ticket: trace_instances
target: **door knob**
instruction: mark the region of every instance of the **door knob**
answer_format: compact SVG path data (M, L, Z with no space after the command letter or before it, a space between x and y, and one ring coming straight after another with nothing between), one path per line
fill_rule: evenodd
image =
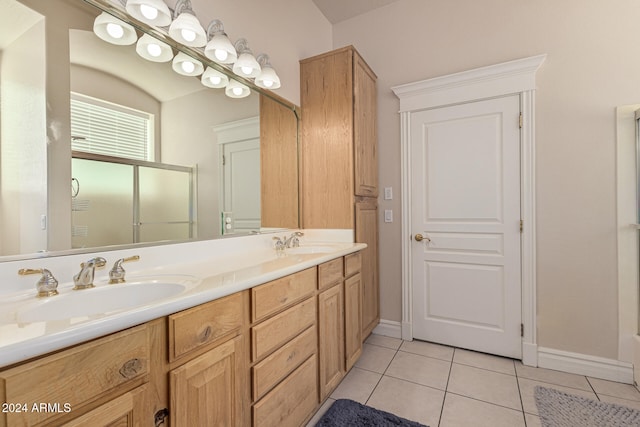
M430 242L430 238L428 237L423 236L423 235L418 233L414 236L415 240L419 242L425 240L426 240L427 243Z

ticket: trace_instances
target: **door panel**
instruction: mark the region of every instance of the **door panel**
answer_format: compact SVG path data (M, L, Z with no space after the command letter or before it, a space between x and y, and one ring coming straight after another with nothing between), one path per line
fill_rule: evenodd
M422 234L425 240L412 243L413 323L415 338L516 358L521 358L520 324L521 320L520 234L520 179L519 96L510 96L414 113L411 118L412 180L412 235Z

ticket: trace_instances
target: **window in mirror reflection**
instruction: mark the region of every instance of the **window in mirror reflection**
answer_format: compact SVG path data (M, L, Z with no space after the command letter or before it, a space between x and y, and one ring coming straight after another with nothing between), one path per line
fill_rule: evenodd
M154 118L153 114L137 110L78 94L71 94L71 120L72 150L124 158L148 161L154 161L154 151L153 134Z

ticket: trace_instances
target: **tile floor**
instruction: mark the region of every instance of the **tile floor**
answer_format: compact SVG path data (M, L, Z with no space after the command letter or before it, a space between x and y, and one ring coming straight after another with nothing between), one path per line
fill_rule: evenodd
M481 426L500 427L541 426L533 394L536 385L554 388L569 393L603 401L613 402L640 409L640 391L630 385L545 369L524 366L520 361L419 341L410 342L372 334L365 343L362 356L306 427L314 426L317 421L336 399L347 398L432 427Z

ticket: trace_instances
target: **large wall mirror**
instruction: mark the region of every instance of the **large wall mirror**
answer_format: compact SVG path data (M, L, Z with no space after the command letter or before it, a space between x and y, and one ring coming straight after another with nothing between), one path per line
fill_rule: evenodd
M83 0L0 0L0 260L33 254L73 250L89 251L101 248L240 235L267 229L296 228L298 224L297 114L295 106L273 94L253 87L249 96L237 99L226 97L224 90L204 87L198 77L185 77L174 72L170 63L149 62L136 54L135 46L117 46L104 42L92 32L94 19L103 11Z

